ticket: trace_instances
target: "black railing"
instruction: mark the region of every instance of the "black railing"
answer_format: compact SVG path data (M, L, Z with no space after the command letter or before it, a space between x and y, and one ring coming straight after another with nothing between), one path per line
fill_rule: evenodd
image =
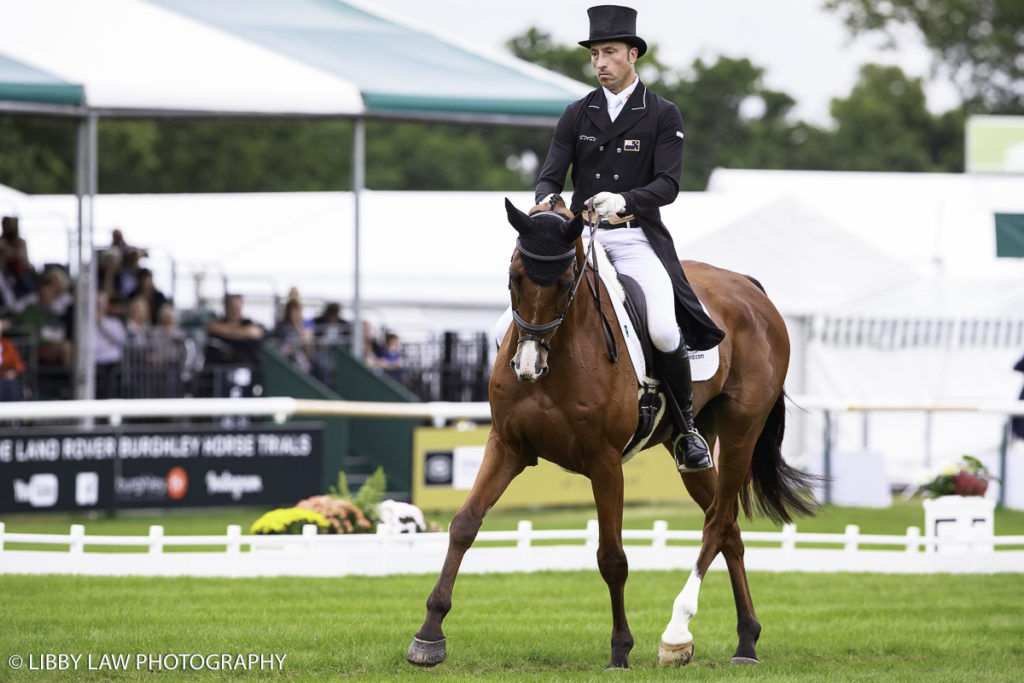
M165 398L258 396L263 393L262 374L258 365L227 365L205 362L196 339L185 337L176 341L153 339L126 345L120 364L97 371L97 398ZM487 386L490 370L489 346L486 333L464 336L449 332L425 340L401 344L402 372L390 373L421 400L463 402L487 400ZM73 397L72 374L70 368L40 365L37 360L37 345L30 336L13 336L13 341L25 364L19 397L24 400L68 399ZM299 348L272 338L266 341L292 360L296 368L306 372L344 396L344 387L336 386L335 362L340 349L350 350L350 339L317 337L312 344ZM370 355L369 365L375 365Z

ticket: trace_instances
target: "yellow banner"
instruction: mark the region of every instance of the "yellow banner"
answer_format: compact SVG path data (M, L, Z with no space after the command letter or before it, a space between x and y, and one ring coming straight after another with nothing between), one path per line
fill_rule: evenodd
M460 507L468 495L480 463L490 427L454 428L421 428L414 429L413 444L412 503L426 511L454 511ZM567 472L542 459L536 467L529 467L513 481L494 508L521 508L541 506L576 505L594 502L589 479L581 475ZM640 453L623 467L625 503L689 500L670 454L660 444Z

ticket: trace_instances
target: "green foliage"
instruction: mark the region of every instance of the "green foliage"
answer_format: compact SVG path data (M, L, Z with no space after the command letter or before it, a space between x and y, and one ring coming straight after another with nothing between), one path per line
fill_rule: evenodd
M679 105L687 132L681 189L702 190L716 167L834 170L953 172L962 171L964 113L1024 113L1024 68L1017 36L1024 35L1024 3L1015 0L829 0L855 33L889 32L900 26L918 26L941 66L956 76L965 98L965 106L936 116L927 110L922 82L891 66L865 65L851 93L832 102L833 125L825 127L791 119L794 98L764 85L765 70L745 58L698 59L682 70L664 63L655 44L638 63L639 74L652 89ZM350 189L353 122L346 120L139 120L101 119L98 131L100 189L106 193L317 191ZM374 120L366 124L366 186L378 190L531 190L550 141L550 129ZM72 192L76 122L56 118L0 116L0 182L34 194ZM507 42L515 56L594 85L588 52L576 45L559 45L543 29L531 28Z
M344 471L339 471L337 486L330 487L330 497L351 501L375 526L379 520L378 507L383 500L386 490L386 478L383 467L378 467L364 482L357 494L353 496L347 482L347 477Z
M934 58L933 71L942 73L958 87L967 109L974 113L1024 114L1024 60L1020 59L1024 29L1024 4L1018 0L828 0L825 5L829 9L838 12L853 35L879 34L885 37L888 48L899 49L897 29L915 28L920 34Z
M76 132L75 123L66 119L8 115L0 115L0 183L12 186L24 192L43 194L66 194L74 191L74 159Z
M352 495L347 482L347 474L342 470L338 471L337 486L331 486L329 490L332 497L341 499L352 500Z
M386 478L382 467L378 467L373 474L368 477L361 487L352 502L375 524L379 521L378 507L383 500L386 489Z

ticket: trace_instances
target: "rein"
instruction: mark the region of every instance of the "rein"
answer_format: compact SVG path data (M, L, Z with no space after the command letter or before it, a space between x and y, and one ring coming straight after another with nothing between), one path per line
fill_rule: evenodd
M517 342L517 346L526 341L535 341L550 352L550 341L542 336L556 331L563 322L585 276L589 288L595 299L600 317L610 360L615 363L618 357L617 343L611 330L611 325L602 310L599 291L598 264L594 248L595 238L599 220L593 210L593 198L588 201L589 215L595 218L592 222L586 221L590 231L588 248L584 255L582 269L577 263L575 246L562 254L552 256L535 254L525 249L522 245L521 240L517 238L516 247L521 254L529 258L541 261L552 262L573 258L574 280L567 302L560 315L548 323L537 325L524 320L513 306L512 310L513 318L520 332ZM532 214L549 214L557 216L564 221L565 216L549 209ZM588 264L595 274L593 282L587 271Z

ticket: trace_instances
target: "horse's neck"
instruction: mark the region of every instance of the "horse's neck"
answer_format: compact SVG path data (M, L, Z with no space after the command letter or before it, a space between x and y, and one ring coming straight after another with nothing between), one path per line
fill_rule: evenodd
M586 268L588 267L587 252L582 238L577 238L576 243L576 272L582 279L578 287L573 301L567 312L565 323L568 327L567 331L572 330L574 334L578 331L585 334L585 325L595 307L594 297L586 279L590 278L596 286L600 288L600 283L596 281L594 272L587 273Z

